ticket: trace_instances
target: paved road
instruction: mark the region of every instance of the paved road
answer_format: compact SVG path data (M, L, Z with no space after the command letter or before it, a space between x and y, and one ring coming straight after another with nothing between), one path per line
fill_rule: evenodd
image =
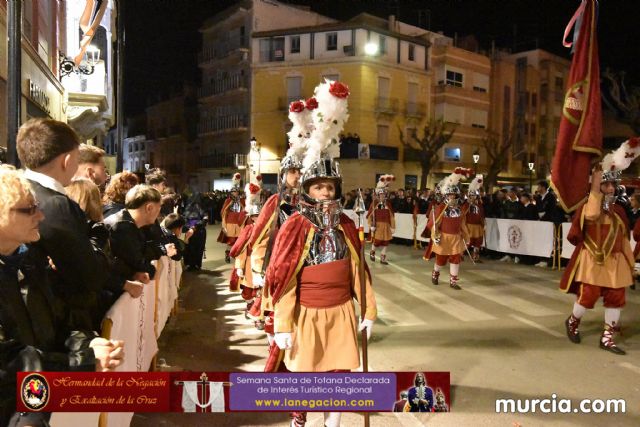
M585 425L640 426L640 358L639 323L640 291L630 291L622 319L624 335L618 344L627 350L627 356L617 356L597 348L603 317L602 306L588 313L582 323L583 344L575 345L566 339L563 322L572 308L573 298L556 290L561 272L489 260L475 266L468 262L463 263L460 274L462 291L449 289L447 271L443 272L440 287L429 284L432 265L421 260L421 252L406 246L392 245L389 251L390 265L371 264L379 312L370 347L370 370L377 371L451 371L453 413L420 415L408 414L380 414L372 417L372 426L517 426L580 426ZM161 336L159 357L167 361L167 370L220 371L261 371L266 357L266 338L245 321L242 311L244 304L239 295L230 293L225 289L231 266L224 263L222 247L209 238L205 271L186 274L180 300L180 313L173 318ZM626 414L495 414L495 400L500 398L519 399L548 399L555 393L558 399L626 399ZM231 414L190 414L136 415L133 425L195 426L200 425L230 426L287 425L286 414L235 413ZM357 414L344 414L342 426L361 426L362 418ZM309 427L322 426L321 414L310 414ZM209 236L217 235L217 228L211 227Z

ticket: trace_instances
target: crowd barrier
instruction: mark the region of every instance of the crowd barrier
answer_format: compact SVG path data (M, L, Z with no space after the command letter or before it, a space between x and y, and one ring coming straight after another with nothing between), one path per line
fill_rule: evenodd
M486 218L485 225L485 248L495 251L513 255L521 255L547 258L554 257L554 266L560 266L560 258L569 259L575 248L567 239L571 223L563 223L557 226L550 222L525 220ZM422 238L421 235L427 225L427 218L425 214L416 215L395 213L395 219L396 225L393 237L411 240L415 242L428 242L429 238ZM359 219L357 214L351 210L344 210L345 214L353 220L357 227ZM369 228L365 218L364 230L368 234ZM631 237L631 246L635 248L635 241ZM560 248L554 252L554 247ZM554 254L559 253L559 258Z
M121 372L139 372L151 370L158 347L157 340L165 326L169 317L176 306L182 274L182 266L180 261L175 261L165 256L155 262L156 274L154 280L144 286L142 295L138 298L132 298L127 292L123 293L106 314L102 324L102 337L124 341L125 358L122 364L115 370ZM70 413L53 413L50 423L52 427L79 426L122 427L130 425L133 413Z

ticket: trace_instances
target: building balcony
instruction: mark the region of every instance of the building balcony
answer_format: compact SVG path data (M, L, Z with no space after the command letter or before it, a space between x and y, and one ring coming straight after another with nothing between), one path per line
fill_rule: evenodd
M198 64L201 66L205 66L212 65L216 61L225 59L231 56L235 53L242 53L243 56L247 55L249 51L249 38L245 36L246 37L236 37L218 42L212 45L204 46L201 52L198 53Z
M490 98L488 92L464 88L465 87L456 86L447 84L441 80L435 87L433 92L435 97L442 97L453 96L457 98L466 98L471 101L478 101L489 102Z
M378 97L376 98L375 111L376 113L387 114L397 114L398 110L398 98Z
M222 153L214 154L199 157L199 164L200 168L218 169L223 168L231 168L235 169L239 166L247 164L247 154Z
M363 157L363 156L359 149L359 144L351 143L342 143L340 146L340 159L360 159L385 160L398 161L399 157L399 151L397 147L393 147L380 145L368 144L368 157Z
M427 108L426 103L420 102L406 102L405 107L405 116L409 118L416 118L420 119L426 116L426 110Z
M249 84L247 76L237 75L218 80L209 85L198 88L198 98L205 98L225 94L234 91L244 91L248 90Z
M232 115L213 117L207 117L201 118L198 127L198 132L200 135L221 133L227 131L246 131L248 128L248 116L243 114L234 114Z

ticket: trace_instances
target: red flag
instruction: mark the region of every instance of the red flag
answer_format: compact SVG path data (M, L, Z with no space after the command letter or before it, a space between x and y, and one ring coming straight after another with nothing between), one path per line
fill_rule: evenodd
M584 0L569 24L565 36L575 21L579 21L578 37L575 43L574 52L567 85L554 158L552 164L551 186L555 191L561 206L567 211L573 211L586 199L589 189L589 179L592 161L602 153L602 121L599 61L596 26L597 14L597 0Z

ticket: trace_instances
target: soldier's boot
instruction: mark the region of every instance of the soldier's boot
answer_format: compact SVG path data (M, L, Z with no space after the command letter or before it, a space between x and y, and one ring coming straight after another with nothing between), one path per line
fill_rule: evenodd
M615 325L610 325L605 323L603 333L602 333L599 346L600 348L611 352L618 355L624 355L627 353L623 349L619 348L615 343L613 339L613 336L615 332Z
M581 342L581 338L579 330L580 319L576 318L572 313L565 321L566 332L568 337L570 341L577 344Z

